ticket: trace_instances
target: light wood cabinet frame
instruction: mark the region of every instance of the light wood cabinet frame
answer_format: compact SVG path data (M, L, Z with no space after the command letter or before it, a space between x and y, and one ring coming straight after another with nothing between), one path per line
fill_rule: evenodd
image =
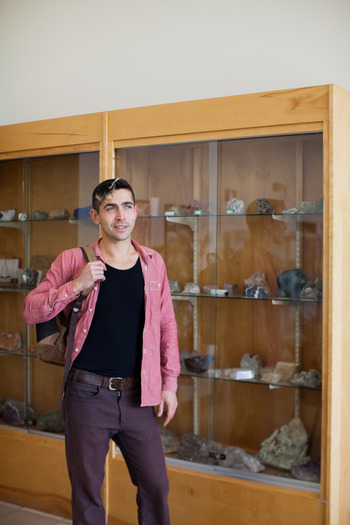
M350 483L350 412L347 405L350 395L350 332L348 328L350 313L350 282L348 276L350 236L350 93L335 85L330 85L279 91L122 110L0 127L0 159L4 159L93 150L100 150L100 180L114 177L117 149L124 147L309 132L323 131L324 190L323 285L324 289L323 314L322 470L320 495L268 485L247 482L170 466L169 473L172 489L170 503L174 525L183 523L183 511L192 516L195 524L223 523L234 514L234 506L244 502L246 512L241 509L237 523L249 523L253 516L255 524L282 523L277 516L283 516L283 524L345 525L350 522L350 501L348 494ZM24 452L28 436L11 429L0 433L0 439L5 446L0 446L0 456L16 457L16 461L11 463L11 468L18 469L18 481L8 485L1 475L0 497L16 503L21 494L30 494L30 487L21 479L22 461L30 464L31 459ZM126 483L128 476L120 459L110 454L107 467L106 496L111 523L134 524L135 520L134 510L119 509L114 497L115 490ZM51 496L41 505L37 499L32 505L47 511L57 507ZM67 479L62 476L54 482L65 486ZM52 439L51 446L61 449L60 441ZM268 507L272 500L276 510L272 516ZM124 489L133 499L133 487ZM30 446L35 446L36 439L30 439ZM67 514L67 501L62 506ZM19 437L24 444L18 447ZM9 439L9 434L17 437L13 440ZM293 508L292 518L287 516ZM59 454L60 470L62 460Z

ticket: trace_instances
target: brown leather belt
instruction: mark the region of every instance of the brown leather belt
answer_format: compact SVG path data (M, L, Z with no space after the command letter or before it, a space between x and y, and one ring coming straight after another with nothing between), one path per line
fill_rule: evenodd
M140 385L140 378L128 377L124 378L118 377L108 377L90 374L76 370L71 370L69 374L69 379L75 381L79 383L87 384L97 386L103 388L107 388L112 391L117 391L126 390L134 387Z

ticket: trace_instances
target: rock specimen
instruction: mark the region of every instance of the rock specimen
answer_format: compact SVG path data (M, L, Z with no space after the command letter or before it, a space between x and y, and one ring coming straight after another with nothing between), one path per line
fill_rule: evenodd
M293 466L306 464L310 459L307 455L308 441L308 435L302 422L298 417L294 417L289 423L274 431L271 436L264 440L261 445L262 447L257 456L260 461L265 465L287 470L290 470Z
M219 465L222 466L227 467L253 472L259 472L265 469L264 465L261 464L257 458L247 453L243 449L234 446L230 446L224 449L223 454L227 457L224 459L219 459Z
M3 410L3 418L6 423L13 425L17 425L22 426L26 424L31 425L35 424L38 416L31 406L24 402L16 400L12 398L7 398Z
M198 284L193 282L187 282L182 293L195 294L199 294L200 292L200 288Z
M300 373L296 373L291 379L291 382L296 385L311 388L322 388L322 377L321 373L313 369L308 370L310 371L301 371Z
M290 381L292 377L296 372L299 366L295 363L285 362L278 362L272 371L266 371L262 374L261 379L269 383L277 383L281 381Z
M1 332L0 335L0 348L10 352L14 352L19 351L22 349L22 337L19 331L17 330L7 330L9 331Z
M68 219L70 216L70 214L67 209L63 208L61 209L51 210L49 215L51 219Z
M169 280L169 285L171 294L172 293L176 293L180 292L180 287L177 280L173 281L174 280Z
M64 432L65 427L64 424L63 410L57 410L59 411L51 412L47 413L40 416L37 421L37 426L36 424L38 430L56 433Z
M243 201L236 198L231 198L227 203L227 213L232 213L230 214L236 215L243 214L245 209L245 206Z
M278 287L276 294L278 297L287 298L299 299L302 290L304 286L308 281L305 273L302 269L298 268L284 271L277 277Z
M305 283L302 289L300 294L300 298L306 300L313 300L317 301L322 299L323 292L323 288L322 281L320 278L316 278L315 280L309 281Z
M257 213L260 214L272 214L274 213L274 209L266 198L262 197L256 199L257 209Z
M292 466L291 471L293 477L297 479L309 482L314 482L319 483L320 481L321 468L320 467L320 460L308 463L304 465L298 465Z
M35 210L32 215L32 220L38 220L36 221L43 220L47 220L49 216L47 212L39 210Z
M322 212L323 208L323 201L321 198L320 201L303 201L300 205L299 207L300 213L311 214L318 213Z
M200 436L190 433L183 436L180 442L180 446L178 452L178 459L181 459L194 462L207 464L209 460L209 457L213 457L210 453L211 449L215 449L216 453L220 455L223 451L223 447L218 444L209 444L208 440Z
M74 218L84 219L85 218L90 218L90 211L92 208L91 204L87 206L82 208L78 208L74 210L73 215Z
M255 354L250 354L246 353L242 356L241 360L240 365L241 368L252 369L254 373L254 377L256 377L260 376L262 365L262 361L259 355Z
M0 221L12 221L14 218L16 213L16 209L11 209L4 211L0 211Z
M244 284L243 290L242 297L253 298L261 298L263 299L270 295L270 290L266 280L265 275L259 272L256 272L249 277L249 278L244 280L245 286Z
M164 425L159 425L160 432L164 453L167 454L177 453L179 449L180 443L180 441L178 437L172 432L168 429L163 426Z
M214 359L214 356L210 354L201 354L195 356L184 359L185 366L190 372L199 374L204 372L208 370L210 366Z

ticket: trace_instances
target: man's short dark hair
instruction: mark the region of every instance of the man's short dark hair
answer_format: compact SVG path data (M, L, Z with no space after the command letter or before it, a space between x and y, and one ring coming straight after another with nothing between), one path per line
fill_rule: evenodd
M99 212L100 207L100 203L105 199L109 197L114 190L125 189L129 190L132 196L133 203L135 204L135 195L133 190L129 183L125 179L119 178L114 179L109 179L102 182L94 189L92 196L92 205L93 209Z

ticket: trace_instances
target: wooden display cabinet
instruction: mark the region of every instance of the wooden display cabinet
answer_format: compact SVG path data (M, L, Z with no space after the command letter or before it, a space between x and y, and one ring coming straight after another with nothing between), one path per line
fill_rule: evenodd
M349 365L347 323L350 305L347 292L349 169L350 93L332 85L141 108L11 126L0 127L2 195L0 209L15 207L32 211L45 202L48 208L82 206L97 179L124 177L133 185L140 208L134 239L160 251L166 261L169 279L178 281L180 291L173 293L181 349L213 354L213 361L208 372L194 374L183 365L179 383L179 410L168 428L180 438L190 433L208 440L208 455L199 461L179 460L174 453L167 458L171 490L169 499L172 524L183 524L190 515L192 524L235 522L241 524L346 524L350 518L347 485L350 458L346 444L350 432L347 406ZM0 428L2 470L0 498L69 516L69 484L64 470L63 437L39 433L29 426L26 432L5 425ZM321 459L320 482L297 481L288 472L269 467L257 474L223 466L218 459L227 446L236 446L253 455L259 451L262 441L295 417L301 418L308 435L308 455L312 461ZM59 391L60 370L38 362L26 353L35 335L24 327L20 312L24 295L2 290L0 300L6 310L2 330L11 324L25 333L26 355L1 356L1 396L16 396L34 403L40 412L55 408L55 391ZM80 228L67 234L67 224L28 223L25 230L0 228L4 257L20 256L29 265L31 256L40 254L44 237L47 254L53 255L97 234ZM297 388L292 383L258 378L239 381L223 375L224 370L239 367L242 354L259 354L265 367L273 367L279 361L296 362L304 370L316 369L322 373L322 388ZM135 492L119 452L112 445L106 467L104 497L110 524L136 524ZM277 276L291 268L303 268L309 280L322 278L324 299L311 301L281 299L276 296ZM256 271L264 273L272 294L263 299L242 298L243 282ZM283 214L305 201L319 202L322 198L322 212ZM208 295L203 286L216 286L221 290L226 283L237 284L236 296ZM246 209L238 215L227 214L227 202L233 197L243 200ZM267 197L274 211L264 215L257 213L256 198ZM202 211L188 215L187 203L197 200ZM193 295L182 291L191 280L201 288ZM19 184L24 184L25 192L15 192ZM175 205L175 216L166 214Z

